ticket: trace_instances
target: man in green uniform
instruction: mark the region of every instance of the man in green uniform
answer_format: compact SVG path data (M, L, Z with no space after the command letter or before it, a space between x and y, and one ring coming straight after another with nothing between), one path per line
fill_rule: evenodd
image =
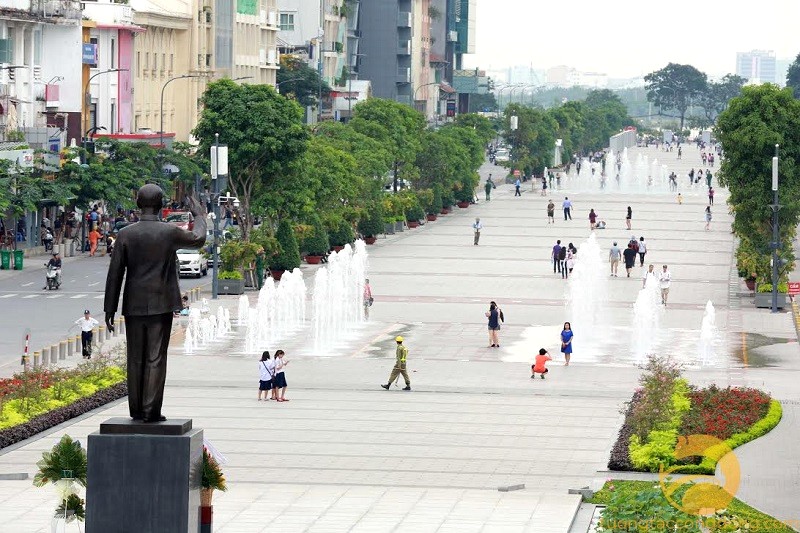
M265 252L263 248L259 248L255 261L256 282L259 290L262 288L264 280L265 264Z
M409 377L406 370L406 361L408 352L407 348L403 345L403 336L397 336L395 340L397 344L396 355L396 363L390 375L389 382L385 385L380 386L388 391L392 383L400 375L402 375L405 381L406 386L403 390L407 391L411 390Z
M484 186L485 190L485 197L486 201L490 201L490 197L492 189L494 188L494 184L491 178L491 174L490 174L486 181Z

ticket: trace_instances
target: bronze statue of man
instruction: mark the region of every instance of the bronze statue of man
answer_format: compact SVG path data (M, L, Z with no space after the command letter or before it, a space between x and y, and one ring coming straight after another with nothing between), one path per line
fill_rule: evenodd
M121 229L115 244L107 277L104 304L106 326L112 331L124 278L125 288L122 313L125 317L127 346L128 398L130 416L135 420L154 422L167 420L161 414L166 375L167 354L174 311L182 307L178 278L177 250L181 248L199 248L205 243L207 229L205 208L190 197L190 210L194 217L194 226L191 232L174 225L162 222L159 216L163 200L163 191L158 185L146 184L137 193L137 205L141 211L140 221Z

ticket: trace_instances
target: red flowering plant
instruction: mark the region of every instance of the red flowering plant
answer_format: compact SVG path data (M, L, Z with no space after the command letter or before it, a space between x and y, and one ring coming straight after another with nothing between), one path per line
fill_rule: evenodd
M703 389L693 389L690 393L691 409L684 415L680 432L681 435L705 434L714 436L722 440L729 439L733 434L745 432L754 424L766 416L769 409L771 399L769 395L762 391L750 388L719 388L715 384Z

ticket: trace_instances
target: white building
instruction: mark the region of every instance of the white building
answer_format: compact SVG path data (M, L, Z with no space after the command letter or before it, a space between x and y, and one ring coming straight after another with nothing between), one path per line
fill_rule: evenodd
M72 0L0 0L0 140L22 135L36 147L58 151L69 137L67 131L79 132L81 81L80 63L81 49L80 3Z
M775 52L771 50L753 50L748 52L741 52L737 53L736 64L736 74L746 79L752 83L776 83L776 63Z

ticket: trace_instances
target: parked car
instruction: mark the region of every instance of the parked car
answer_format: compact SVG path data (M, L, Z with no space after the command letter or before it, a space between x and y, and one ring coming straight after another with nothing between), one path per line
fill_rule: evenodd
M176 251L178 259L179 267L179 274L182 276L188 276L192 275L199 278L208 274L208 261L203 250L180 249Z
M193 217L191 213L187 211L172 211L164 217L164 221L168 223L174 224L183 229L189 230L189 231L193 230Z
M508 150L506 149L501 148L496 151L494 158L496 163L501 162L505 162L509 161L510 158Z

